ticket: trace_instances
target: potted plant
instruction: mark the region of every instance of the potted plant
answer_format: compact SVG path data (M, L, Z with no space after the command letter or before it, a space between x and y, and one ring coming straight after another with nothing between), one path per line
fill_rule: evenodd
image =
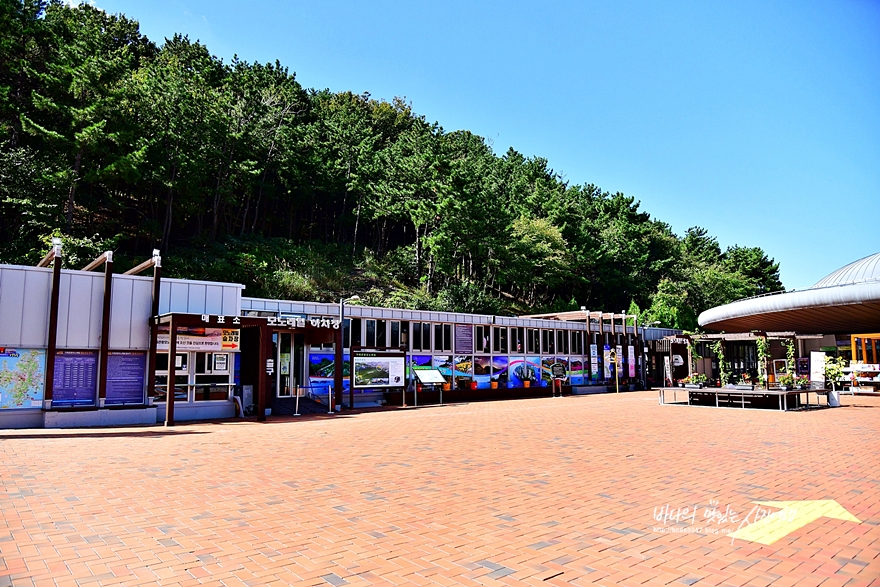
M754 390L754 385L751 380L751 376L745 372L740 378L735 387L739 390Z
M785 391L792 390L794 386L794 376L790 373L783 373L779 378L780 390Z
M826 380L830 382L832 389L829 393L828 401L830 407L840 407L839 393L836 389L836 384L844 377L844 359L841 357L826 357L824 372Z
M704 374L698 373L692 373L689 377L685 378L685 387L689 388L693 388L700 389L704 387L708 377Z
M804 375L801 375L796 377L795 384L799 390L805 390L809 389L810 385L810 381L808 376Z

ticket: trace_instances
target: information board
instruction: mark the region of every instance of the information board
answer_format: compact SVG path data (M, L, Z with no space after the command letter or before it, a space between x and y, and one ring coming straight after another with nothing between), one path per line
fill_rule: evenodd
M455 324L455 352L459 354L470 354L474 352L473 347L473 327L470 325Z
M97 375L98 351L82 351L60 350L56 352L52 406L90 406L95 404Z
M147 354L143 352L127 351L110 351L108 355L107 372L107 381L105 405L134 404L144 403L145 376L147 361Z
M551 372L553 379L563 380L567 378L566 367L562 362L557 362L551 365Z
M440 371L435 369L428 369L426 370L421 370L415 371L415 373L420 382L426 384L441 384L446 383L446 379Z
M377 353L358 353L352 355L352 368L354 376L353 387L358 388L401 387L405 386L405 364L403 355L385 355Z
M0 348L0 409L19 409L38 408L42 407L46 354L45 350L5 348Z

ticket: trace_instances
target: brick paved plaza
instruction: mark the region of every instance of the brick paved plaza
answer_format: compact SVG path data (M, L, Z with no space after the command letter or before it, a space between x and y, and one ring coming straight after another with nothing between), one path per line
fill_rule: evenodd
M844 396L842 408L793 413L658 405L656 391L626 394L512 401L374 412L331 417L275 418L265 424L243 421L143 428L0 431L0 585L632 585L880 585L880 399ZM757 505L753 502L800 502L808 500L837 500L806 504Z

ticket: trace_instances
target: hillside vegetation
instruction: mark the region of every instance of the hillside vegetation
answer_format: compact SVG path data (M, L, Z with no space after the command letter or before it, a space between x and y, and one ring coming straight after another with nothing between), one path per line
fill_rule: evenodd
M404 99L376 100L369 95L303 88L281 63L222 62L203 45L178 35L158 45L140 34L137 21L90 7L32 0L0 0L0 262L33 264L44 254L51 236L64 235L69 266L79 268L103 250L115 250L121 265L134 265L159 247L171 276L244 282L247 295L328 301L357 292L368 303L404 307L500 313L587 308L639 312L643 319L689 329L702 309L750 295L781 289L777 264L758 247L731 247L724 251L707 231L696 226L680 236L626 195L564 181L543 158L525 156L512 148L499 157L481 136L462 130L451 132L417 114Z

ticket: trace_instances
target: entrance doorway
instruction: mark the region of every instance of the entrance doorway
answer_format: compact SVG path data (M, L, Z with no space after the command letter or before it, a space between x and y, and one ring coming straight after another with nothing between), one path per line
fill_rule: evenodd
M276 397L283 398L293 397L297 390L302 385L304 364L304 335L300 333L288 332L277 332L273 337L276 356L275 360L278 367L276 371Z

